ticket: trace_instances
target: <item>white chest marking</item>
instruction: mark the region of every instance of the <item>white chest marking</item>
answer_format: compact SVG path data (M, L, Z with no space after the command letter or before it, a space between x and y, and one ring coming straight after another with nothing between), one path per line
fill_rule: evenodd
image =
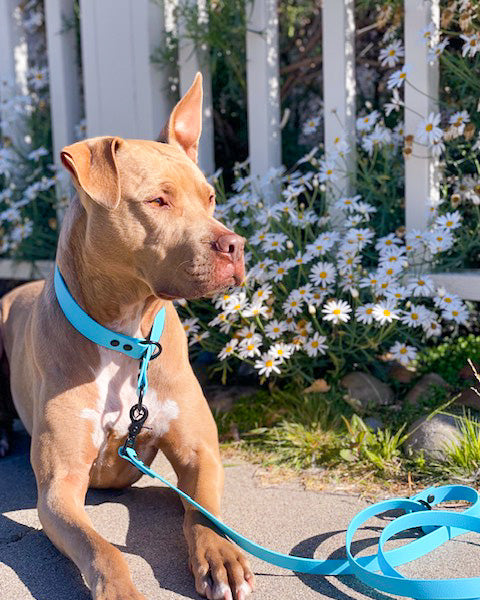
M136 401L136 387L138 371L138 364L129 358L120 355L112 357L112 351L101 351L101 363L95 378L98 389L97 405L93 408L85 408L80 412L81 417L92 421L93 425L92 439L96 448L100 448L109 432L113 432L119 436L126 436L130 422L129 412L131 407ZM155 391L150 387L143 399L150 413L144 426L151 428L153 435L160 437L169 431L170 422L178 417L179 411L178 403L171 399L159 400Z

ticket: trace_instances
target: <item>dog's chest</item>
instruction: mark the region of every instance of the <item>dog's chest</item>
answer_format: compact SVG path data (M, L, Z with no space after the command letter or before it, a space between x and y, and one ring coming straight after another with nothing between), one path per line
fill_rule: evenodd
M112 351L101 352L101 359L99 367L95 371L95 382L98 392L95 408L84 408L81 412L81 417L90 420L93 426L92 440L96 448L101 449L110 433L119 438L127 434L130 423L129 413L131 408L137 401L136 393L138 370L138 363L129 358L122 355L112 357ZM178 404L171 398L159 399L156 392L150 387L144 397L144 402L148 409L149 413L145 426L154 437L160 437L169 431L171 421L177 418L179 413Z

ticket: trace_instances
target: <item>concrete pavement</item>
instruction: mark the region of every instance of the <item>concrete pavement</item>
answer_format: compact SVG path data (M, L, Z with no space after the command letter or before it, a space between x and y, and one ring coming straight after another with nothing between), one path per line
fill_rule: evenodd
M193 582L187 568L187 556L181 528L182 508L177 497L157 481L144 477L133 487L123 491L90 491L87 497L87 510L98 532L124 552L139 590L150 600L196 599ZM254 477L255 467L247 464L226 464L226 485L224 501L224 519L244 534L274 549L299 555L336 558L343 556L344 532L349 520L367 504L353 496L341 494L309 492L292 483L262 487ZM56 550L43 533L35 510L36 496L35 482L28 458L29 438L25 432L19 431L12 455L0 461L0 600L87 600L91 597L76 567ZM373 591L351 577L338 578L295 575L252 558L257 583L256 600L317 600L324 599L347 600L367 599L386 600L387 596ZM451 542L427 557L401 569L409 576L437 577L478 576L480 569L480 548L476 536L470 535ZM385 518L374 521L360 533L356 547L367 554L381 526L387 522ZM172 469L160 455L155 461L154 468L174 481Z

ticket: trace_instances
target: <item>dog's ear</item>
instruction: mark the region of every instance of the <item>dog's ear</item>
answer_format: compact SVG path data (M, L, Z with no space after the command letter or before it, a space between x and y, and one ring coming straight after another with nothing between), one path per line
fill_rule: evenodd
M120 200L120 185L118 169L116 159L116 153L123 140L117 137L100 137L75 143L64 148L61 152L61 159L63 164L71 174L76 187L81 189L94 201L110 209L116 208Z
M164 137L170 143L180 146L193 161L197 164L198 156L198 146L202 128L202 100L203 96L202 79L201 73L197 72L193 84L187 92L176 105L170 116Z

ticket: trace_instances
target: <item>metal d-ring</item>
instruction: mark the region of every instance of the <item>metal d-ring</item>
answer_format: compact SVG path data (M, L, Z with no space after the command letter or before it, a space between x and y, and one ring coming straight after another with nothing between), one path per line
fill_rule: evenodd
M150 358L150 360L152 360L158 357L161 353L163 349L160 343L155 341L149 340L143 340L138 343L145 345L152 345L156 346L157 350Z

